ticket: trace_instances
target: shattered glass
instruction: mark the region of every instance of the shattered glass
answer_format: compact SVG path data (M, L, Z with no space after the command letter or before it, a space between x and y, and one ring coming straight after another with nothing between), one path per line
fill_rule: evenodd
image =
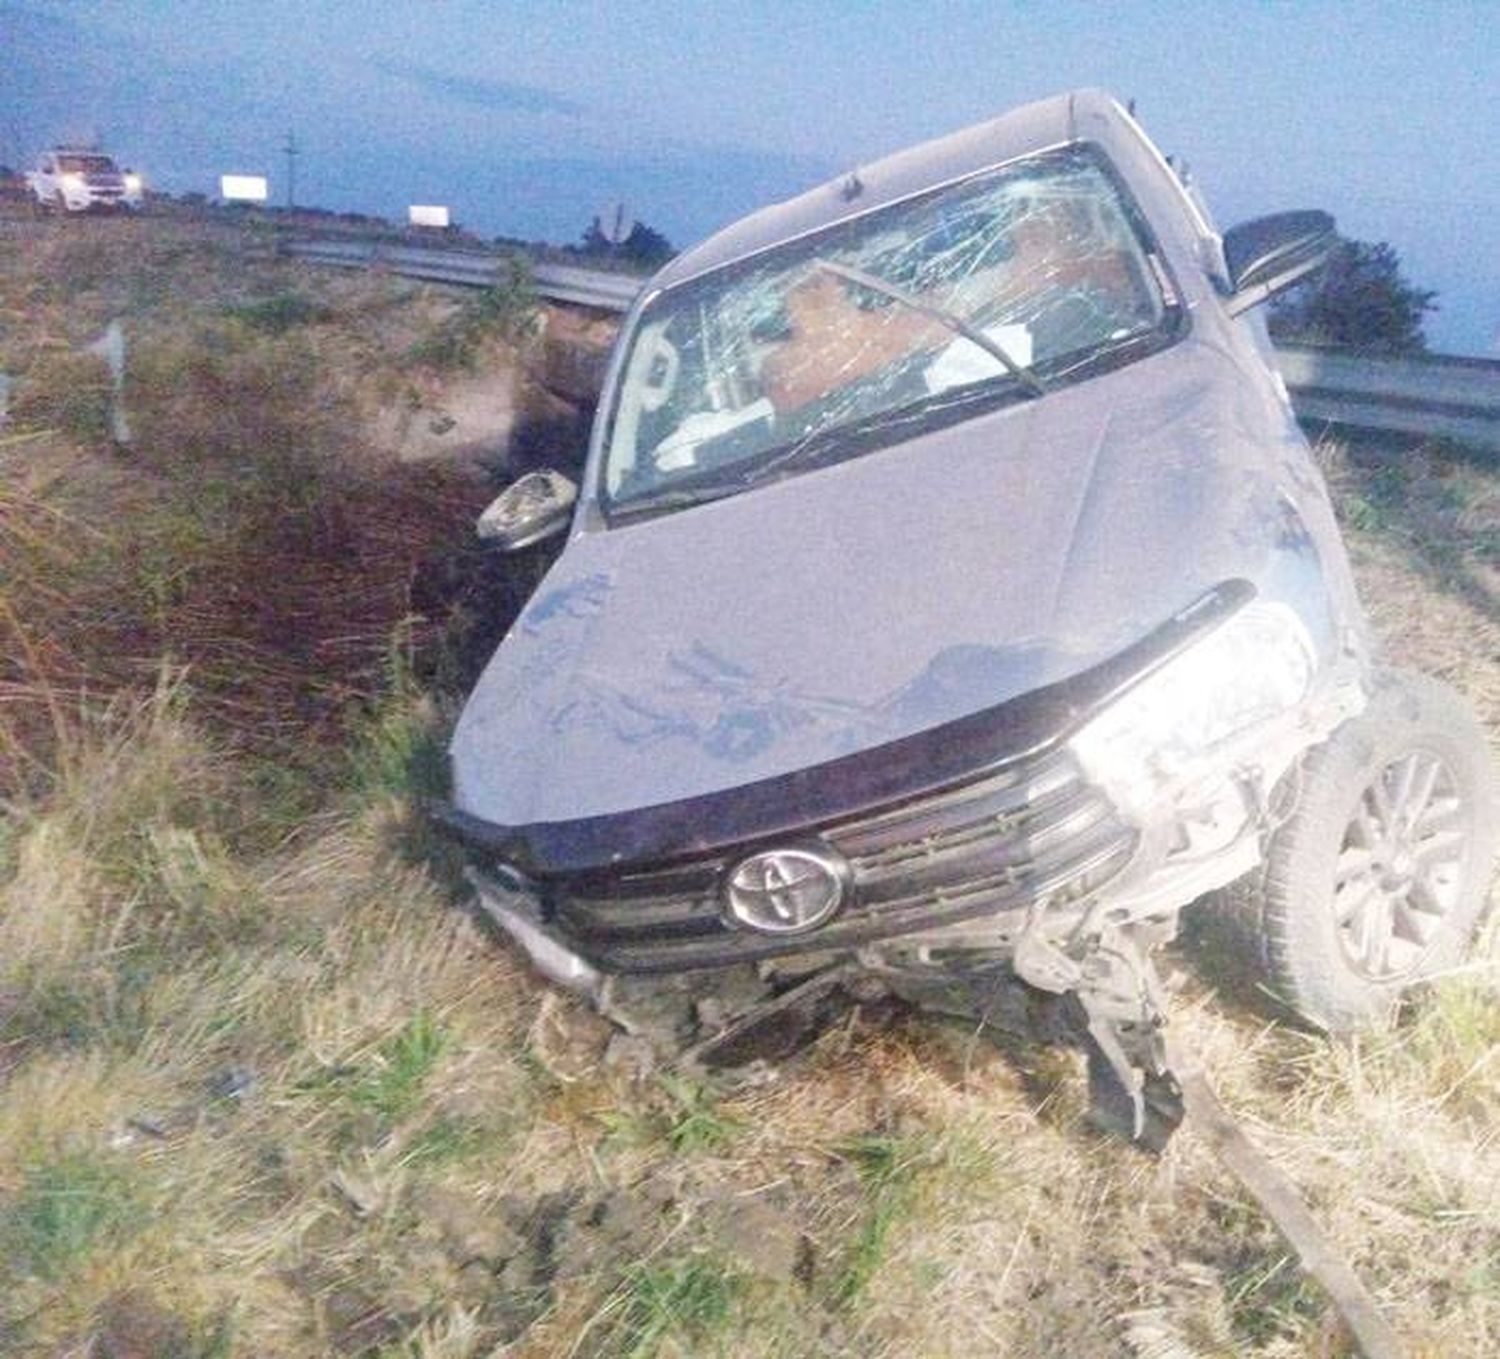
M768 476L819 464L995 404L1031 397L1151 347L1177 302L1171 284L1131 206L1098 153L1086 147L1035 156L875 211L667 291L653 300L637 320L607 436L602 488L607 505L617 510L666 508L731 493Z

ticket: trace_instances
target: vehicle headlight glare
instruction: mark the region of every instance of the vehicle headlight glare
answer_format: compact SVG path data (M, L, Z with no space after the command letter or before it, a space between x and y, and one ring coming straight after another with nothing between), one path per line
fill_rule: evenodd
M1294 612L1282 604L1253 602L1116 700L1073 738L1072 747L1090 777L1108 788L1158 786L1182 773L1199 756L1235 736L1297 707L1308 694L1317 665L1311 638Z
M127 192L131 194L138 194L142 191L143 183L140 174L130 173L124 176L124 185Z

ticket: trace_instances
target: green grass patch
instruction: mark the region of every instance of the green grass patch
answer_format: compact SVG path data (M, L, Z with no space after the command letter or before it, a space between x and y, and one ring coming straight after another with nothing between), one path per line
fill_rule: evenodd
M405 358L408 365L440 371L473 370L484 343L493 337L517 344L536 333L539 315L536 298L525 263L513 258L503 265L503 277L494 285L470 296L460 308L408 348Z
M447 792L446 732L434 705L414 688L402 685L357 719L349 752L350 781L356 794L366 800L388 797L415 799L425 796L439 796Z
M0 1207L0 1269L52 1280L87 1256L94 1248L123 1231L132 1216L133 1202L128 1183L119 1171L81 1153L40 1164L29 1172L14 1199Z
M6 883L14 877L19 868L21 828L16 817L0 817L0 884Z
M326 322L333 318L332 310L297 291L284 291L266 298L225 308L226 314L254 329L273 334L281 334L295 327Z
M347 1091L354 1104L375 1114L386 1124L395 1122L412 1112L419 1100L424 1086L447 1045L447 1037L428 1012L421 1011L379 1049L373 1062L357 1077Z
M703 1084L672 1076L662 1076L660 1085L669 1102L666 1114L665 1138L674 1151L685 1153L716 1150L733 1140L743 1129L743 1124L719 1110L714 1093Z
M1293 1340L1306 1334L1308 1329L1324 1312L1327 1302L1293 1255L1278 1253L1256 1261L1226 1281L1227 1303L1231 1325L1236 1335L1248 1344L1259 1347L1281 1340Z
M933 1165L932 1139L924 1134L901 1136L871 1134L840 1143L834 1151L857 1168L868 1198L865 1216L834 1284L835 1295L842 1304L851 1304L863 1294L885 1257L892 1229L911 1210L920 1173Z
M1377 1050L1376 1067L1393 1086L1416 1078L1431 1096L1442 1099L1447 1104L1462 1106L1477 1098L1485 1103L1495 1102L1500 1074L1500 1011L1494 985L1480 980L1464 978L1433 987L1408 1024L1401 1028L1390 1043Z
M255 888L244 870L213 832L169 824L146 824L138 832L130 867L131 885L144 910L152 914L157 939L187 949L252 941L265 931L266 915L260 908Z
M1489 1058L1500 1045L1500 1013L1495 986L1483 980L1453 980L1436 988L1412 1033L1415 1060L1424 1065L1445 1058L1468 1065Z
M113 384L104 361L85 352L52 350L41 353L22 375L13 394L9 415L21 429L57 429L83 444L101 441L108 435Z
M249 856L274 850L303 829L327 804L326 772L326 751L306 750L267 755L258 752L246 755L237 763L238 790L244 812L226 838L236 853Z
M45 977L21 992L14 1000L0 1009L0 1044L81 1047L96 1037L100 1023L97 1004L91 992L71 979Z
M424 1095L426 1083L448 1045L448 1036L426 1011L419 1012L364 1058L318 1068L292 1083L292 1090L300 1096L325 1102L343 1114L336 1124L335 1144L342 1147L382 1139L395 1124L417 1112ZM445 1145L452 1146L453 1133L435 1133L433 1143L417 1154L439 1159Z
M401 1165L418 1168L437 1168L466 1160L499 1140L496 1133L474 1121L441 1117L412 1137L401 1156Z
M393 630L386 649L383 694L352 720L348 745L348 770L354 793L367 801L389 796L413 801L448 793L447 726L437 705L416 676L410 622L405 620Z
M640 1359L660 1352L665 1344L674 1341L682 1353L697 1354L706 1353L714 1337L726 1325L743 1282L739 1275L712 1257L695 1256L629 1267L620 1286L606 1303L604 1313L608 1326L602 1352L625 1359Z
M717 1098L710 1086L678 1076L664 1075L657 1078L655 1091L644 1106L615 1108L599 1111L596 1116L606 1129L608 1135L630 1145L645 1147L665 1142L676 1153L712 1152L723 1148L741 1134L744 1124L718 1108Z
M1347 492L1338 502L1339 516L1345 525L1354 530L1365 533L1379 533L1387 527L1387 510L1377 502L1357 492Z

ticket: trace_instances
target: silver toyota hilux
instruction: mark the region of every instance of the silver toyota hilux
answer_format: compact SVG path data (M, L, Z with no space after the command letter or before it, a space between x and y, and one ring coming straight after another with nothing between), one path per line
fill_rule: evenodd
M771 988L828 968L882 978L898 991L1002 972L1075 1005L1095 1063L1128 1098L1136 1133L1171 1089L1152 954L1192 902L1218 903L1247 933L1247 955L1294 1010L1332 1032L1379 1020L1409 984L1453 963L1474 933L1491 875L1497 811L1484 736L1459 699L1428 678L1383 668L1372 652L1325 486L1273 367L1258 304L1316 269L1335 239L1327 215L1303 210L1257 219L1222 234L1130 115L1105 94L1086 91L1053 98L878 162L731 225L652 278L622 326L580 485L549 471L511 485L480 520L480 533L511 549L566 530L566 546L475 687L451 741L452 796L437 815L469 845L480 902L550 977L606 1002L612 978L754 966Z

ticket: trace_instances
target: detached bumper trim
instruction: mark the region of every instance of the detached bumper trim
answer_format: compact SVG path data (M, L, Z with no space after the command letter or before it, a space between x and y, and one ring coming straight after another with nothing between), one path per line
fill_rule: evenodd
M465 875L475 888L477 903L486 916L521 947L538 971L556 984L592 1000L596 1000L604 979L598 970L542 925L534 904L526 897L509 889L476 869L468 868Z

